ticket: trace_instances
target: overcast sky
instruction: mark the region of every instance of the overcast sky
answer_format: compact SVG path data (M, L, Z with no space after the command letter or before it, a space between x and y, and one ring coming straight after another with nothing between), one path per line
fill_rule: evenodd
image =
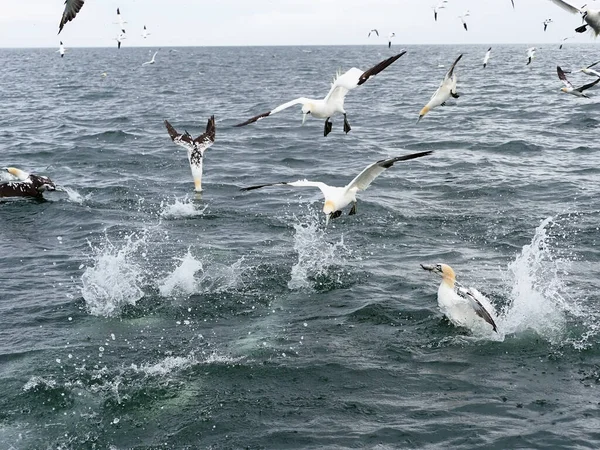
M55 47L61 39L67 47L113 46L117 35L116 10L118 6L126 23L127 37L124 46L198 46L263 45L347 45L384 43L387 35L392 31L396 33L394 44L437 44L556 43L565 37L574 35L574 28L581 24L581 19L564 11L548 0L514 0L516 8L512 8L510 0L449 0L446 8L440 12L438 23L434 22L432 8L438 0L117 0L87 0L76 19L66 25L60 36L56 35L65 0L3 0L0 12L0 47ZM458 16L468 9L472 15L467 20L469 31L464 31ZM367 40L368 30L375 27L382 33L378 42L374 36ZM595 42L588 34L577 36L572 42ZM555 20L544 34L542 22L548 18ZM151 34L146 41L140 37L145 24ZM593 5L587 3L600 9L600 1ZM586 2L574 0L577 5Z

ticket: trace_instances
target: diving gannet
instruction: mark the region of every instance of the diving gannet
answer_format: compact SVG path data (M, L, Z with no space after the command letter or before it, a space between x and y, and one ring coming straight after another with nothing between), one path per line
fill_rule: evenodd
M434 12L434 20L437 21L439 10L443 9L447 6L445 6L448 2L448 0L441 0L436 6L432 7L432 8Z
M392 42L392 38L396 37L395 36L395 33L393 32L388 35L388 48L391 48Z
M18 181L12 181L0 183L0 197L31 197L40 199L43 198L43 193L47 191L52 191L56 190L56 186L54 182L47 177L30 174L19 169L11 167L3 169Z
M580 8L574 6L564 0L550 0L564 10L573 14L581 14L582 18L586 23L574 30L578 33L583 33L588 31L588 26L592 29L595 37L597 37L600 32L600 10L590 9L585 5Z
M457 77L454 71L456 65L464 55L460 54L446 74L443 81L433 95L428 103L424 106L420 112L418 122L431 110L439 106L444 106L446 101L451 97L458 98L459 96L456 91L457 83Z
M332 219L341 216L343 207L344 208L353 202L349 215L356 215L356 194L367 189L374 179L387 169L393 166L394 163L418 158L432 154L432 151L426 151L378 161L369 165L347 185L343 187L334 187L321 182L317 182L309 181L305 179L292 182L280 182L253 186L240 189L243 191L248 191L271 186L284 185L296 187L316 187L320 189L324 197L324 201L323 213L326 214L326 224Z
M568 80L564 72L559 65L557 67L557 71L559 79L565 84L565 87L561 88L561 91L567 93L580 97L590 98L582 92L596 85L600 81L600 77L595 80L594 82L590 83L578 88L574 88L574 86Z
M145 25L144 24L142 35L142 36L145 40L151 33L147 32L147 29Z
M492 326L493 331L497 332L497 327L492 316L495 312L494 308L486 298L474 288L464 288L457 285L455 274L454 270L447 264L425 265L421 264L422 269L442 275L442 281L439 287L437 296L439 308L446 317L456 326L465 327L472 330L483 320Z
M339 72L333 82L329 92L323 99L313 99L301 97L281 105L268 112L257 115L246 121L233 126L238 127L247 125L296 105L302 105L302 111L303 115L302 124L304 124L306 119L309 114L313 117L325 119L324 136L328 135L332 128L332 124L329 119L337 113L343 114L344 118L344 132L348 133L351 130L344 107L344 101L346 96L349 91L363 84L371 77L376 75L385 69L407 52L402 50L402 52L383 61L366 71L356 68L352 68L343 74Z
M466 24L465 18L469 16L470 16L470 12L468 10L462 15L457 17L461 20L461 21L466 32L467 30L468 32L467 22Z
M527 49L527 53L528 61L526 65L530 65L535 57L536 49L535 47L532 47Z
M56 51L59 53L60 53L61 58L65 56L64 55L66 51L62 41L60 41L59 50Z
M486 67L489 61L491 54L491 52L492 48L490 47L487 51L484 58L483 63L483 68L487 68Z
M549 24L553 22L552 19L547 19L543 21L544 28L544 32L546 31Z
M125 33L125 29L124 24L129 22L124 21L120 12L120 10L121 9L117 8L117 18L118 22L116 22L123 33Z
M122 48L121 47L122 41L126 39L126 36L124 30L121 32L120 32L117 38L115 38L118 44L118 49Z
M215 140L216 129L214 116L211 116L206 127L206 131L195 139L186 131L182 134L178 133L166 119L164 122L172 141L176 144L186 149L191 170L195 186L195 192L202 192L202 183L203 159L205 151L212 146Z
M74 19L77 14L81 9L84 3L84 0L65 0L65 8L61 20L59 24L59 30L58 35L61 32L65 24L70 21Z
M600 77L600 72L590 68L596 66L599 62L600 64L600 60L599 60L586 67L579 70L576 72L581 72L587 75L596 77Z

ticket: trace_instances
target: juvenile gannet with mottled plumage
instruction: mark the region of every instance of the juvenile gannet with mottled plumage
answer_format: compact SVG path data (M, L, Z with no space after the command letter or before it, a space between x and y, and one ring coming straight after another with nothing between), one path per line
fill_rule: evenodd
M472 329L482 325L482 320L486 322L492 326L493 331L497 332L497 327L494 320L495 310L489 301L480 292L473 288L465 288L457 286L456 278L454 270L447 264L426 265L420 264L423 269L442 275L442 281L438 290L438 304L441 311L454 325L467 328Z
M456 91L457 83L457 77L454 71L456 65L462 57L462 54L460 54L446 74L441 84L429 101L420 112L418 122L431 110L436 107L445 105L445 102L451 97L456 98L460 97Z
M489 61L491 54L491 52L492 48L490 47L487 51L484 58L483 63L483 68L487 68L486 67Z
M59 24L59 30L58 35L61 32L65 24L70 21L74 19L77 14L81 9L84 3L84 0L65 0L65 8L61 20Z
M567 93L571 94L575 96L589 98L588 96L582 92L596 85L599 81L600 83L600 78L598 78L593 82L585 85L578 88L575 88L567 78L564 72L559 65L557 67L557 73L559 78L565 85L565 87L561 88L561 91Z
M351 129L347 119L344 103L346 95L350 91L366 82L369 78L376 75L385 69L407 52L404 51L383 61L366 71L354 67L343 74L338 73L332 84L330 91L323 99L313 99L301 97L281 105L268 112L260 114L242 123L235 125L235 127L239 127L247 125L296 105L302 105L302 109L303 117L302 124L304 124L306 119L309 114L313 117L325 119L324 136L328 135L332 128L332 124L329 119L337 113L343 114L344 118L344 132L348 133Z
M47 191L52 191L56 190L56 186L54 182L47 177L30 174L22 170L12 167L3 169L16 181L9 180L11 181L0 183L0 197L31 197L40 199L43 198L43 193Z
M164 122L166 127L171 138L174 143L183 147L187 150L188 158L195 186L195 192L202 192L202 182L203 160L205 151L212 146L215 140L216 129L214 116L211 116L207 124L205 133L199 136L195 139L186 131L182 134L178 133L166 119Z
M575 14L580 13L586 24L583 25L575 29L576 32L581 33L588 31L588 26L592 29L594 36L597 37L600 33L600 10L590 9L585 5L580 8L574 6L563 0L549 0L551 1L566 11Z
M354 203L349 213L351 215L356 214L356 194L367 189L374 179L387 169L393 166L394 163L418 158L432 154L432 151L426 151L378 161L368 166L347 185L343 187L334 187L321 182L315 182L304 179L293 182L282 182L258 185L240 189L243 191L248 191L271 186L284 185L296 187L316 187L320 189L325 199L323 213L326 214L326 225L329 221L329 219L338 217L342 214L342 210L351 203Z

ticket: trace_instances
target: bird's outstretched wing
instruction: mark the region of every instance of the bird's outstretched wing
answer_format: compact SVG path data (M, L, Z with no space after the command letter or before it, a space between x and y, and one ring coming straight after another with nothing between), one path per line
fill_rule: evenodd
M490 314L476 297L470 290L463 288L457 288L456 291L459 296L464 299L468 301L473 308L476 314L490 324L495 332L497 332L497 327L491 315Z
M355 188L359 190L363 190L367 189L374 179L387 169L393 166L394 163L401 161L405 161L418 158L432 154L432 151L426 151L378 161L368 166L345 187L346 191Z
M234 125L234 127L241 127L250 124L281 111L290 107L300 104L304 104L309 99L302 97L291 101L281 105L277 107L272 110L265 113L262 113L249 119L244 122Z
M197 150L203 154L205 150L209 148L214 142L216 133L215 119L213 114L208 120L205 133L202 134L193 140Z
M600 63L600 60L597 61L586 67L586 69L589 69L593 67L599 63Z
M321 182L315 182L304 179L293 182L281 182L265 184L252 186L239 189L242 191L247 191L254 190L266 187L282 185L286 185L296 187L316 187L320 189L323 195L327 195L327 192L331 187Z
M600 78L597 78L594 82L587 84L581 87L576 89L577 91L582 92L594 86L599 82L600 82Z
M190 151L194 149L194 143L192 137L186 132L183 134L178 133L166 119L164 122L169 134L171 138L174 143L183 147Z
M381 62L369 69L363 72L358 81L357 85L361 85L367 81L371 77L376 75L384 70L406 53L406 51L403 51L398 54L391 57Z
M463 55L464 54L460 54L454 62L446 74L444 80L444 82L452 78L454 70L457 64L461 59Z
M573 87L572 83L568 80L564 72L559 65L558 67L557 65L557 73L560 80L569 88L573 88Z
M65 24L70 21L73 20L84 4L84 0L65 0L65 8L61 20L59 24L59 30L58 35L61 32Z
M566 11L575 14L579 13L581 10L578 8L563 0L549 0L551 1Z

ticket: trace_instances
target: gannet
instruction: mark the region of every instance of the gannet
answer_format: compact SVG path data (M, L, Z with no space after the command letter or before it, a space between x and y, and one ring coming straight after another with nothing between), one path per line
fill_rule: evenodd
M567 37L563 38L559 47L559 49L562 49L564 44L567 40L572 38L574 36L569 36L571 37Z
M61 20L59 24L59 30L58 34L60 34L65 24L70 21L74 19L77 14L81 9L84 3L84 0L65 0L65 8Z
M528 61L526 65L530 65L535 57L536 48L534 47L532 47L527 49L527 53Z
M551 1L566 11L575 14L580 13L586 24L583 25L575 29L576 32L583 33L588 30L588 26L592 28L594 36L597 37L600 32L600 10L590 9L585 5L580 8L578 8L563 0L549 0Z
M59 50L56 51L60 53L61 58L65 56L64 55L66 51L62 41L60 41Z
M557 71L559 79L565 84L565 87L561 88L561 91L567 93L580 97L590 98L582 92L596 85L600 81L600 77L595 80L594 82L590 83L578 88L574 88L574 87L568 80L564 72L559 65L557 67Z
M581 72L587 75L596 77L600 77L600 72L597 71L591 68L600 63L600 60L599 60L586 67L579 70L576 72Z
M324 197L324 201L323 212L326 216L326 224L328 224L329 220L341 216L343 209L351 203L354 203L348 215L356 215L356 194L367 189L374 179L387 169L393 166L394 163L418 158L432 154L432 151L426 151L378 161L369 165L361 172L347 185L343 187L336 187L320 182L309 181L305 179L292 182L281 182L265 184L242 188L241 191L248 191L271 186L284 185L296 187L316 187L320 189Z
M122 48L121 47L122 41L126 39L126 36L124 30L121 32L120 32L117 38L115 38L118 44L118 49Z
M374 33L379 37L379 34L377 29L374 29L370 30L370 31L368 35L369 38L371 34Z
M515 8L514 1L515 0L511 0L512 5L513 9Z
M447 264L426 265L420 264L423 269L442 275L442 281L439 287L437 296L439 308L446 317L456 326L465 327L471 330L482 324L482 320L486 322L492 326L493 331L497 332L497 327L494 320L495 312L493 307L490 303L480 292L473 288L464 288L457 285L455 273L453 269Z
M205 151L212 146L215 140L216 129L214 116L211 116L206 127L206 131L195 139L186 131L182 134L178 133L166 119L164 122L172 141L176 144L186 149L194 183L196 192L202 192L202 183L203 159Z
M388 35L388 48L391 48L392 43L391 39L395 37L395 33L393 32Z
M484 58L483 63L483 68L487 68L486 67L489 61L491 54L491 52L492 48L490 47L487 51Z
M457 83L457 77L454 71L456 65L464 55L460 54L446 74L442 82L429 101L420 112L418 122L431 110L439 106L444 106L446 101L451 97L458 98L459 96L456 91Z
M337 113L343 114L344 118L344 131L347 133L351 130L344 107L344 101L346 96L349 91L363 84L371 77L376 75L385 69L407 52L404 51L383 61L366 71L354 67L343 74L339 72L333 82L330 90L326 96L322 99L313 99L301 97L281 105L268 112L257 115L246 121L234 126L239 127L247 125L296 105L302 105L303 118L302 123L303 125L309 113L312 117L326 119L324 129L324 136L328 135L332 128L332 124L329 119Z
M117 18L118 22L116 22L123 33L125 33L125 29L124 24L129 22L124 21L124 20L121 15L120 10L121 9L117 8Z
M462 16L458 16L458 17L461 21L466 32L467 30L468 32L467 22L466 24L465 18L469 16L470 16L470 12L467 10Z
M448 0L441 0L436 6L432 7L434 12L434 20L437 21L438 14L439 10L444 9L446 4L448 3Z
M154 64L155 62L155 57L158 52L157 50L153 55L151 60L143 63L142 66L148 65L150 64Z
M147 29L145 25L144 24L142 35L142 36L145 40L151 33L147 32Z
M18 181L0 183L0 197L12 197L16 196L23 197L27 197L42 198L43 192L56 190L56 186L54 182L47 177L30 174L19 169L11 167L3 169Z
M544 28L544 32L546 31L549 24L553 22L552 19L547 19L543 21Z

